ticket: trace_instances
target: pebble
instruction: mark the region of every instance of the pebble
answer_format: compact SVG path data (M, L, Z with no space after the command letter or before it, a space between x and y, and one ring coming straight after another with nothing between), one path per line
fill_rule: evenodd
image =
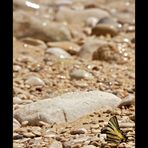
M112 37L117 35L118 34L118 30L112 25L108 24L97 24L96 26L92 28L92 35L94 35L99 36L104 35L104 36L108 34L112 36Z
M63 148L62 143L58 141L53 141L50 146L47 147L49 148Z
M88 18L87 18L86 22L86 26L93 27L95 27L98 21L98 18L94 17L90 17Z
M105 61L109 63L113 63L122 64L127 63L128 59L130 59L130 56L132 56L128 54L130 49L124 45L111 43L107 43L107 44L102 45L96 49L96 50L93 54L93 55L92 59L95 60Z
M126 148L126 144L124 143L122 143L118 145L118 148Z
M84 128L79 128L81 129L78 129L70 131L71 136L72 135L81 134L86 134L87 132L88 131Z
M100 129L93 129L90 131L94 134L98 134L100 131Z
M131 41L133 43L135 43L135 38L132 38Z
M45 133L44 137L50 138L54 138L58 135L53 131L49 130L48 129Z
M17 121L14 117L13 120L13 130L19 129L21 127L21 123L20 125L19 121Z
M80 82L79 80L79 82L75 81L73 85L76 87L85 88L89 87L88 86L88 83L84 82Z
M100 145L99 142L94 141L90 143L92 144L90 145L93 145L97 147L101 146Z
M99 124L94 124L89 127L93 129L98 129L99 128Z
M131 95L121 101L121 103L117 106L120 108L123 106L130 106L135 104L135 100L133 95Z
M30 76L26 79L25 83L32 86L44 86L45 84L43 80L35 76Z
M70 72L70 77L76 79L85 79L90 80L94 78L94 76L90 73L84 70L79 69L75 69Z
M108 24L114 26L116 28L120 28L120 24L119 24L111 18L107 17L103 18L101 18L98 22L97 24Z
M21 105L19 104L24 105L29 104L33 102L34 101L30 100L26 99L27 100L23 100L18 104Z
M82 144L90 138L87 136L83 136L85 137L79 137L75 139L71 139L71 140L64 142L64 148L67 147L65 148L70 148L74 146L80 146L80 148Z
M34 136L36 135L31 132L25 132L21 134L24 134L22 135L28 138L31 138L36 137Z
M83 148L96 148L96 146L92 145L87 145L85 146L81 147Z
M29 122L28 121L24 121L20 124L22 124L22 126L24 126L28 125Z
M129 127L131 128L126 127L126 128L122 130L127 133L129 132L132 132L134 127ZM124 128L124 127L123 126L123 128Z
M133 116L130 116L130 119L133 121L135 121L135 115L131 115Z
M21 41L27 44L38 47L42 49L46 49L47 47L45 43L41 40L28 37L21 39Z
M56 47L63 49L69 53L73 55L73 54L77 54L80 50L80 46L75 43L68 41L64 41L60 42L48 42L47 44L49 47L53 47L56 48L54 47L58 48Z
M22 68L22 67L18 65L14 65L13 68L13 72L19 72Z
M52 48L48 48L46 51L46 53L48 53L54 55L55 57L62 58L71 58L71 55L64 50L64 49L56 47L50 47Z
M13 142L13 148L23 148L24 146L24 144L22 143L17 143Z
M24 136L17 133L13 133L13 140L16 140L24 138L22 137Z
M13 104L18 104L22 103L22 99L19 99L21 98L16 96L14 97L13 98Z

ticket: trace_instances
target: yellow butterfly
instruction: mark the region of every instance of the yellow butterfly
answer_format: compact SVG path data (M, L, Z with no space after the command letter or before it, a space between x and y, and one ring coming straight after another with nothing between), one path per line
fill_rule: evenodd
M128 141L127 140L127 137L125 133L121 130L120 129L117 118L118 117L114 116L112 117L111 117L109 121L107 126L106 127L102 129L101 133L103 133L107 135L107 137L106 141L113 143L117 143L118 144L124 142Z

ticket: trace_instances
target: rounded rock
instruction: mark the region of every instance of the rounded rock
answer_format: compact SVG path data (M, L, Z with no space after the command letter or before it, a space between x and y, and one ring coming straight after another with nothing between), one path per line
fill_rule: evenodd
M28 37L22 39L20 40L27 44L38 47L42 49L46 49L47 46L46 45L42 40L32 38Z
M91 27L95 27L96 23L97 25L98 19L99 18L93 17L89 17L88 19L87 17L86 24L87 26Z
M73 70L70 74L71 79L72 78L79 79L93 79L94 78L92 74L84 70L78 69Z
M28 138L31 138L36 137L34 136L36 135L31 132L24 132L23 135L24 136Z
M70 134L73 135L79 134L83 134L87 133L87 130L85 128L82 128L78 129L70 131Z
M99 128L99 124L95 124L90 126L92 127L90 128L94 129L98 129Z
M59 58L71 58L71 55L64 50L64 49L56 47L51 47L53 48L49 48L46 50L46 54L47 53L51 54Z
M107 24L97 24L92 30L92 35L94 35L98 36L110 34L112 36L116 36L118 33L117 27L116 29L113 25Z
M55 49L55 47L58 48L56 47L64 49L66 51L71 54L77 54L80 50L80 46L79 46L76 44L72 42L68 41L64 41L60 42L49 42L46 44L50 47L54 47Z
M45 85L44 81L39 78L35 76L32 76L28 78L25 82L27 84L33 86L44 86Z
M22 103L22 99L19 98L21 97L16 97L18 96L14 97L13 98L13 104L18 104Z
M18 72L22 69L21 66L17 65L14 65L13 68L13 72Z
M21 125L14 117L13 119L13 130L15 130L21 127Z
M58 141L53 141L50 146L47 147L49 148L63 148L62 143Z
M104 17L106 18L101 18L98 22L97 24L109 24L115 27L116 28L120 28L120 24L119 24L115 21L112 19L108 17Z

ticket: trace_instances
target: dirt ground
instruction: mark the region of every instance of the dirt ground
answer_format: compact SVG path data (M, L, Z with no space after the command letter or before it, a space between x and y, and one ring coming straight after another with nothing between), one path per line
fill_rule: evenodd
M83 58L78 54L67 50L66 52L70 54L70 58L60 58L46 52L46 50L50 41L44 41L28 34L21 37L14 34L13 43L13 102L13 110L14 110L27 104L48 98L54 97L62 94L68 92L82 90L80 91L100 90L114 94L121 98L123 101L127 99L121 106L112 110L102 111L97 111L81 118L71 123L61 124L54 124L52 125L42 122L40 126L29 126L27 122L19 123L21 126L13 131L13 147L16 148L70 148L78 148L82 147L86 148L101 147L108 148L110 147L131 148L135 147L135 121L134 117L135 113L135 107L134 102L135 96L135 44L134 40L135 36L134 23L127 22L127 19L122 19L122 30L115 37L107 36L94 36L89 34L89 30L86 26L85 31L87 32L83 38L79 39L73 38L70 40L81 48L87 41L90 38L107 41L107 46L109 42L118 49L124 51L124 52L114 50L111 52L105 52L100 59L93 60L88 58ZM117 146L106 142L102 133L101 135L101 130L108 122L111 116L116 115L122 130L128 135L128 141ZM76 78L70 75L74 69L81 69L92 74L93 78ZM109 10L110 7L116 8L118 11L126 5L122 7L114 2L115 0L111 3L106 0L102 0L101 9L105 10ZM44 85L32 85L25 83L29 76L34 76L39 78L44 81ZM86 5L87 9L94 6L90 4L81 3L77 3L73 6L81 10L81 5ZM133 8L134 1L124 1L129 8L124 10L130 13L130 9ZM23 4L18 4L14 11L21 9L24 11L30 11L31 16L33 11L23 8ZM44 5L48 5L48 1L44 1ZM25 40L29 36L31 39ZM36 3L41 3L40 1L36 1ZM18 1L14 1L16 6L17 2ZM66 50L68 45L65 45ZM16 101L19 97L19 102ZM98 5L96 5L97 9Z

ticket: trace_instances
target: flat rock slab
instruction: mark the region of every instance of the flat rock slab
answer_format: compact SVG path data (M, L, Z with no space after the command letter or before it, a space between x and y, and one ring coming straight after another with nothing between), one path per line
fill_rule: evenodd
M30 125L38 125L40 120L49 123L61 123L70 122L75 120L85 115L93 112L96 111L109 108L117 107L121 101L122 100L118 97L110 93L99 91L94 91L84 92L78 91L80 92L72 92L64 94L60 96L55 97L51 99L40 100L36 102L29 104L25 105L25 106L14 111L14 116L19 122L28 121Z

